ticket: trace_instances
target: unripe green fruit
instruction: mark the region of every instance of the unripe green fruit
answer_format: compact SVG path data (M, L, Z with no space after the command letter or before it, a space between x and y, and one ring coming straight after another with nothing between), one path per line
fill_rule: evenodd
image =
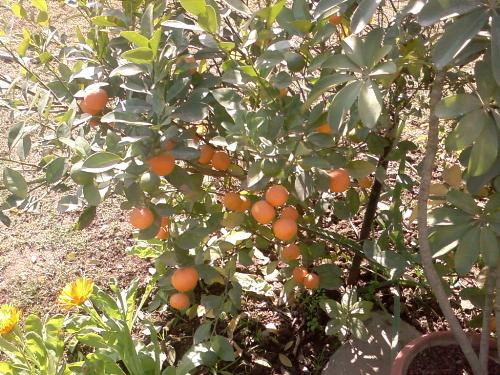
M146 172L141 176L140 183L140 187L145 191L151 193L157 191L161 183L161 180L159 176L154 173L150 172Z
M287 65L289 70L293 72L298 72L302 70L306 64L306 60L305 59L301 54L295 53L289 53L285 58Z

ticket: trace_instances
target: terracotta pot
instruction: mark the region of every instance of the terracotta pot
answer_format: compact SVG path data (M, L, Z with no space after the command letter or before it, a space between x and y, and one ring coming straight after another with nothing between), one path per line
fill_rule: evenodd
M415 357L422 351L433 346L441 346L456 345L455 339L451 331L440 331L421 336L408 343L398 354L393 363L390 375L406 375L410 365ZM470 333L468 336L474 348L479 348L480 338L480 334L474 333ZM496 341L490 338L490 350L496 350Z

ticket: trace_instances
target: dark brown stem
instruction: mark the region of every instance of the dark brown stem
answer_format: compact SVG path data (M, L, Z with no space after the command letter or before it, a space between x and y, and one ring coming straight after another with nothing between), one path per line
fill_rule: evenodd
M430 286L455 338L472 369L474 375L481 375L485 374L468 338L455 315L439 275L434 267L432 253L428 237L429 235L427 206L428 207L429 190L439 139L439 121L434 112L435 107L442 97L443 84L445 72L438 72L435 78L430 94L430 108L428 136L425 155L421 171L421 179L418 197L418 235L420 250L421 261L425 274Z

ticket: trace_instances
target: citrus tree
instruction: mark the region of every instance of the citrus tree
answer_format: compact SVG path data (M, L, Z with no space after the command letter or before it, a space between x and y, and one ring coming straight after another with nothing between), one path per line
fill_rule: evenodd
M340 290L343 300L325 299L320 303L331 319L326 334L366 336L363 322L372 305L357 296L362 262L367 265L368 278L404 288L403 272L421 267L476 374L484 373L485 344L479 362L454 316L440 278L452 284L455 277L470 275L471 269L485 269L487 284L472 291L482 298L484 337L488 337L498 259L500 227L499 87L500 83L500 3L492 0L450 1L418 0L402 5L390 0L322 0L316 3L299 0L259 4L237 0L184 0L177 2L141 0L125 0L114 6L105 2L66 1L64 6L74 7L89 24L69 37L50 27L52 21L45 0L11 3L12 14L27 24L20 35L3 32L0 45L20 67L24 78L4 83L2 104L12 110L14 121L7 138L11 154L3 171L3 188L9 192L0 210L0 221L9 226L9 212L15 208L28 211L37 205L46 188L66 190L58 205L59 212L81 211L76 228L89 227L106 197L119 196L138 240L129 252L154 260L157 286L149 306L159 308L165 304L201 319L200 334L177 370L178 374L190 371L193 367L234 360L234 352L227 337L215 335L218 321L237 316L244 293L269 294L268 275L277 275L284 285L279 303L290 302L299 289ZM429 133L425 159L414 132ZM436 148L448 154L451 162L435 163ZM419 216L419 242L412 221ZM427 208L432 209L432 221L427 225ZM192 353L205 353L197 363ZM414 200L416 190L420 190L418 207ZM439 258L439 275L432 265ZM33 164L30 153L41 155Z

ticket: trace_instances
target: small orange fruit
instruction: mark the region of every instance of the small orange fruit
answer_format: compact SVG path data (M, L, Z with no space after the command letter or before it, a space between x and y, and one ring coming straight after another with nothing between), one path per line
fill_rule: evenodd
M199 276L197 270L193 267L187 267L181 268L176 270L173 274L171 278L171 284L177 291L181 292L185 292L193 290L196 286L198 281Z
M371 187L373 183L373 179L369 176L366 176L359 179L358 180L358 185L362 188L363 188L367 189Z
M129 221L132 226L136 228L141 230L145 229L149 227L153 224L154 220L154 215L152 211L148 208L134 208L130 213L129 217Z
M80 103L80 107L83 112L88 114L95 115L101 112L106 106L108 99L108 95L106 91L102 89L96 89L85 93L84 98Z
M240 205L236 211L240 212L244 212L251 208L251 201L248 197L244 196L240 196Z
M251 213L254 218L258 223L263 224L267 224L271 222L275 217L275 209L268 202L264 200L260 200L254 204L251 209Z
M232 211L238 211L241 205L241 199L239 193L229 192L223 196L222 201L223 204L226 209Z
M280 206L286 203L289 193L287 189L281 185L273 185L266 191L265 196L266 201L273 206L276 207Z
M350 184L349 174L346 169L341 168L338 169L332 170L329 174L330 178L330 182L329 184L331 192L340 193L345 191L349 188Z
M342 17L338 15L333 15L331 16L330 16L328 21L329 21L330 24L336 26L336 25L340 25L342 20Z
M277 238L283 241L290 241L296 236L297 232L297 225L295 221L290 219L284 218L286 219L278 219L273 225L273 232L276 237Z
M214 152L211 160L213 167L217 170L222 171L226 171L229 167L231 163L230 157L229 156L226 152L222 151L217 151L215 152Z
M165 142L165 149L166 151L170 151L174 149L176 145L176 141L174 140L169 140Z
M215 151L213 147L211 145L205 144L200 146L200 156L198 160L199 164L209 164L213 156Z
M324 123L315 129L319 133L327 135L331 135L332 134L332 130L329 124L328 123Z
M308 273L304 278L303 283L306 288L310 289L314 289L318 288L320 281L320 279L318 275L314 273Z
M163 240L165 240L167 239L169 235L169 231L168 227L169 223L169 217L162 217L160 223L160 228L156 236L156 238Z
M298 220L299 216L299 214L296 208L292 206L285 206L281 211L281 213L280 218L285 219L285 218L290 219L295 221Z
M285 260L289 261L297 259L301 254L300 249L296 244L291 244L287 246L282 250L282 256Z
M166 176L170 174L174 170L175 164L175 159L172 155L168 154L161 154L151 158L147 161L149 165L150 170L159 176Z
M302 266L297 266L293 269L292 276L292 277L296 282L301 283L305 280L304 279L308 273L307 269Z
M288 89L286 88L283 88L279 89L279 96L282 97L286 97L288 93Z
M175 293L170 296L169 301L170 305L175 309L180 310L184 310L190 306L190 301L189 296L183 293Z

